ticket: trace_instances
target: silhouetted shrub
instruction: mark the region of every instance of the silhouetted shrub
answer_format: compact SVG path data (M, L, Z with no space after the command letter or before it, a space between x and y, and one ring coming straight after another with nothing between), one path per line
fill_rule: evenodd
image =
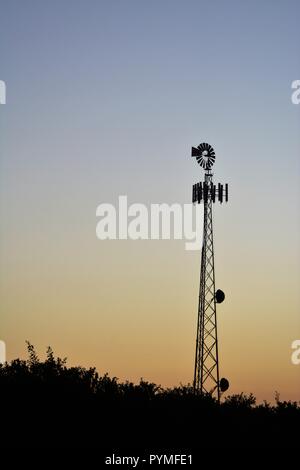
M40 361L33 346L27 342L28 356L26 361L17 359L0 366L1 423L6 432L0 446L20 448L96 447L110 451L114 449L187 449L196 452L202 448L211 446L215 448L292 447L296 445L300 420L300 408L298 402L280 401L278 393L274 406L266 402L257 406L255 397L244 393L228 396L220 404L208 394L201 396L194 394L191 384L166 389L141 379L138 385L128 381L120 383L116 377L110 378L107 373L100 377L95 368L67 367L66 359L55 358L51 347L47 349L45 362Z

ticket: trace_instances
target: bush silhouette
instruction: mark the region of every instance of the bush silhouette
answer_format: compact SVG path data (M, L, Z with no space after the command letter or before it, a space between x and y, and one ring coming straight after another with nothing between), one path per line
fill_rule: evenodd
M1 442L1 447L24 448L77 448L94 447L110 453L114 449L125 450L132 449L164 451L170 449L191 452L197 452L206 447L223 448L240 448L293 447L297 444L300 415L299 403L280 401L278 393L274 406L267 402L256 406L255 396L242 393L226 397L220 404L209 395L200 396L193 393L193 389L189 384L167 389L143 379L137 384L127 381L121 384L116 377L111 377L107 374L100 376L95 368L68 367L66 359L56 358L51 348L47 349L45 361L40 361L32 344L27 342L28 360L17 359L0 366L1 421L5 434Z

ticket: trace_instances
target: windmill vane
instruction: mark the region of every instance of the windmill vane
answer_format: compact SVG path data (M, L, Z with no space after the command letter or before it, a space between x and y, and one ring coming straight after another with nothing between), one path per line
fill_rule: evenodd
M215 161L215 154L214 150L211 145L210 145L206 143L201 143L197 148L193 147L192 148L192 155L194 158L195 156L197 161L201 167L207 170L211 168L213 165Z

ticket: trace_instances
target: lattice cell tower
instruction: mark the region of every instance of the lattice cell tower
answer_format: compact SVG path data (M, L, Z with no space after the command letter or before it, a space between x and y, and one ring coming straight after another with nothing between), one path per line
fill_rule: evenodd
M197 148L193 147L191 154L205 171L204 177L204 181L194 184L192 196L193 203L204 203L204 211L203 242L202 248L198 312L196 346L194 373L194 380L193 384L195 393L202 394L208 393L217 397L218 402L220 399L221 393L227 390L229 386L228 380L224 378L219 379L219 365L218 344L217 325L216 304L223 302L225 295L223 291L215 288L214 248L213 235L213 224L212 209L213 205L217 200L221 203L228 201L228 184L223 185L219 183L217 186L213 183L213 175L211 169L215 161L215 153L213 148L207 143L201 143Z

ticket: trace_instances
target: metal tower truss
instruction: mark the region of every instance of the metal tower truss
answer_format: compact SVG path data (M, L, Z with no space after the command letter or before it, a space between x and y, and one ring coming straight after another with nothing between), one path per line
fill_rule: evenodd
M198 162L205 170L205 177L204 182L198 183L193 186L193 194L192 199L194 203L204 203L204 213L203 242L201 256L201 263L199 297L195 360L194 375L194 392L202 394L208 393L215 396L219 402L221 393L228 389L229 384L226 378L219 379L219 366L217 324L216 304L222 302L225 298L223 291L215 289L214 249L213 234L213 216L212 211L213 203L217 200L221 203L228 200L228 185L223 186L219 183L217 188L213 183L213 175L211 172L211 168L215 160L215 154L213 148L208 144L201 144L196 148L192 147L192 156L196 157Z

